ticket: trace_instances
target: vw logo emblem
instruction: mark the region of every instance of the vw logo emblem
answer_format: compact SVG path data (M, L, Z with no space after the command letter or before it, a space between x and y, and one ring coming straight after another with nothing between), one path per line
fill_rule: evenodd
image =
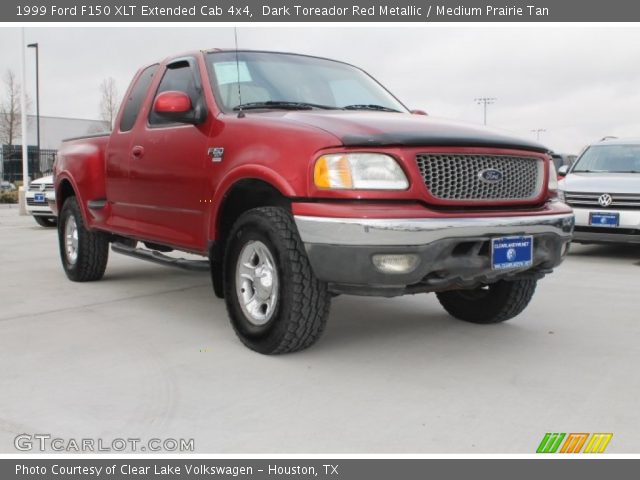
M41 183L39 187L39 189L42 193L43 192L46 190L46 184L42 183Z
M612 199L611 195L607 194L604 194L599 197L598 202L602 207L607 207L611 205L612 203Z
M478 172L478 176L481 181L488 183L495 183L500 182L503 178L503 174L501 171L494 169L485 169Z
M516 257L516 251L514 248L510 248L509 250L508 248L506 255L508 260L510 261L514 261Z

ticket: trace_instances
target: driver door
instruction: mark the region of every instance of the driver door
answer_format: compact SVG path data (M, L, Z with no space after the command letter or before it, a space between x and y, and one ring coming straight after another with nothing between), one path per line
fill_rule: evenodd
M190 57L173 61L165 66L157 89L151 101L148 120L140 125L131 146L130 189L130 198L136 209L137 229L144 237L156 242L196 250L206 250L205 227L205 205L204 201L205 175L208 158L207 148L212 122L210 114L201 124L177 123L166 119L154 112L153 108L157 95L167 91L179 91L188 94L192 106L203 105L205 101L200 74L196 60Z

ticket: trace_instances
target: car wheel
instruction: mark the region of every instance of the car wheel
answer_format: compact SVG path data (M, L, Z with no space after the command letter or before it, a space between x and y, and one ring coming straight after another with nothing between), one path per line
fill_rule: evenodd
M36 222L39 225L43 227L50 228L57 226L57 220L55 217L37 216L37 215L33 217Z
M481 324L499 323L510 319L520 314L528 305L536 289L537 281L532 278L512 281L501 281L472 290L455 290L436 293L439 301L448 313L458 319L469 322Z
M60 214L58 224L59 247L62 264L68 278L73 281L82 282L98 280L103 277L107 264L109 243L107 235L98 231L91 231L86 228L77 201L75 197L70 197L65 201Z
M324 330L330 306L330 298L326 283L319 281L314 275L291 214L283 208L264 207L249 210L238 219L231 230L224 258L224 297L232 325L242 342L254 351L265 354L277 354L293 352L307 348L316 342Z

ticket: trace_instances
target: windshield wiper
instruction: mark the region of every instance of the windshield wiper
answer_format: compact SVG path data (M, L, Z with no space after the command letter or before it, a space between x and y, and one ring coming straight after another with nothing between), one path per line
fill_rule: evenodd
M350 105L342 107L345 110L372 110L376 111L395 112L399 113L400 111L395 109L375 104L353 104L355 105Z
M325 105L304 102L284 101L265 101L261 102L252 102L239 105L233 108L234 111L257 109L276 109L299 110L310 110L315 108L320 109L335 109L336 107Z

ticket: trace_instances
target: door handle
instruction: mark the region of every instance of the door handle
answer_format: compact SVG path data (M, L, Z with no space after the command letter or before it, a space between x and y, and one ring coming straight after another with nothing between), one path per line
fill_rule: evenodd
M144 154L144 148L141 146L134 146L132 149L132 156L135 158L141 158Z

